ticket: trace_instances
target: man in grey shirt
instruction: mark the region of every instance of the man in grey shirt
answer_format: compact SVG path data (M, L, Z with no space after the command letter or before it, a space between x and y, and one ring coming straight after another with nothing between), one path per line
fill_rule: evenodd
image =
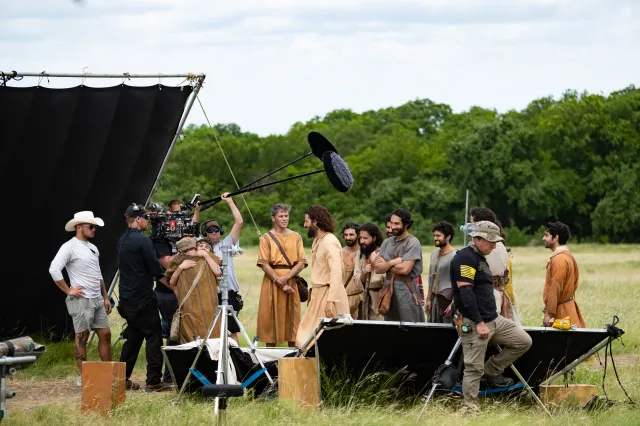
M450 276L450 265L451 261L455 255L456 251L451 245L451 241L455 235L454 227L449 223L444 221L436 224L432 229L435 247L439 248L431 254L429 270L428 291L425 303L425 312L428 322L437 323L451 323L452 319L452 313L453 293Z
M393 291L390 308L384 317L386 321L421 322L425 320L423 308L420 302L419 288L414 279L422 273L423 267L422 250L419 240L408 232L412 225L411 215L407 210L397 209L392 212L390 221L393 238L386 239L380 248L379 255L372 253L371 258L375 273L386 274L385 285L393 285Z

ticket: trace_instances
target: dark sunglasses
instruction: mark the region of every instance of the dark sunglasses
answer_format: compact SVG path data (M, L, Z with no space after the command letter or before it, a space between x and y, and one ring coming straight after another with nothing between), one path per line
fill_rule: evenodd
M83 226L87 226L90 230L92 230L96 229L96 225L90 224L83 224Z
M205 231L210 234L213 233L219 233L221 229L218 227L214 228L210 228Z
M143 214L145 215L140 215L139 217L146 220L149 220L149 215L147 214Z

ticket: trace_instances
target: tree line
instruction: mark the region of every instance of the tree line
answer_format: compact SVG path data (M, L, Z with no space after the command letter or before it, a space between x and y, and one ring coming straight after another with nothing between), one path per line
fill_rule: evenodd
M507 230L510 245L526 244L540 237L540 227L550 219L568 223L576 240L604 242L640 242L640 164L640 89L630 86L607 96L567 91L558 100L548 97L535 100L522 110L503 113L479 107L455 114L450 106L419 98L400 106L357 113L346 109L336 110L302 123L296 122L286 134L262 137L242 130L237 124L193 125L185 128L168 161L153 200L166 203L174 197L186 202L197 192L206 200L246 184L308 152L307 134L312 131L320 132L332 142L351 169L355 183L348 193L335 192L323 173L244 194L249 210L240 196L234 197L244 216L243 245L257 244L255 224L263 233L272 226L268 207L277 202L292 204L291 228L305 235L302 225L304 210L312 204L323 204L334 214L339 228L346 220L361 223L372 221L384 227L384 217L395 208L404 207L414 215L414 234L425 244L430 244L432 224L445 219L457 226L464 222L465 190L470 190L470 207L481 205L492 208ZM322 168L322 162L312 155L273 176L282 178ZM202 213L202 219L215 217L231 225L231 216L224 202Z

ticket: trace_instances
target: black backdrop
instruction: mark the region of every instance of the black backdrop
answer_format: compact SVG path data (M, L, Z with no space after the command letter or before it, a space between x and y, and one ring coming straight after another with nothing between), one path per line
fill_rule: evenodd
M145 203L171 144L192 88L188 86L172 87L157 85L146 87L120 86L97 88L82 86L64 89L54 89L39 87L0 87L0 160L2 211L0 228L4 255L0 283L0 339L39 332L56 339L73 331L71 320L66 311L65 296L57 287L48 273L50 263L60 246L74 235L64 230L65 223L78 211L89 210L105 221L105 227L98 229L94 242L100 251L103 276L108 287L116 271L116 243L126 228L124 213L128 204Z

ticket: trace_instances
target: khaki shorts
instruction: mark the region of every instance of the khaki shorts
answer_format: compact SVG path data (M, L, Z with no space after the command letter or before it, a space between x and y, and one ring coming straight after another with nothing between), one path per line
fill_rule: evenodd
M75 333L81 333L85 331L103 328L109 328L109 323L104 304L104 299L100 297L89 299L83 297L67 296L66 303L68 312L72 318L74 327Z

